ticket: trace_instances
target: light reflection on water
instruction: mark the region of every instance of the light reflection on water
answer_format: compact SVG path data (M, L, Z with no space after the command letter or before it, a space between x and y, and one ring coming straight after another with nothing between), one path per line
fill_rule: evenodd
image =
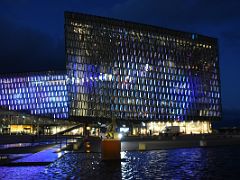
M167 150L156 151L144 152L140 152L138 153L134 152L122 153L122 157L127 159L127 161L121 163L121 171L123 179L132 179L130 178L139 179L163 178L175 178L177 179L185 177L190 177L194 178L198 174L199 170L203 169L205 165L204 159L202 157L204 149L197 148L199 149L191 149Z
M53 176L54 172L59 171L59 174L65 175L65 177L72 178L72 177L76 178L91 179L91 178L98 179L157 179L155 178L164 179L185 179L220 178L226 177L230 178L237 174L238 174L238 164L231 163L233 156L237 162L240 162L240 158L238 155L240 147L223 147L219 148L215 148L199 148L177 149L153 151L137 152L122 152L121 156L123 160L120 162L103 162L100 158L100 154L87 154L71 153L65 155L55 163L50 166L45 172L52 177L59 178L62 176Z
M18 180L27 179L25 180L34 179L38 179L39 173L43 171L44 171L45 167L43 166L23 166L18 167L0 167L0 179L3 180ZM44 177L43 178L44 180Z
M111 179L227 179L236 177L239 173L238 173L240 158L239 154L240 146L231 147L201 148L177 149L139 152L121 152L122 161L114 162L106 162L102 161L99 153L68 153L64 155L59 159L47 167L33 178L31 179L106 179L104 180Z

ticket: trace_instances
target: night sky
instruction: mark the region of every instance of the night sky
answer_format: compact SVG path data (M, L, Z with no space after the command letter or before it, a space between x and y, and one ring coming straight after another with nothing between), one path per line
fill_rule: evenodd
M127 20L141 23L150 24L173 29L197 33L217 38L219 42L220 68L222 88L222 100L224 121L222 121L222 126L229 122L233 125L240 126L240 96L240 1L236 0L171 0L167 1L157 0L110 0L106 1L98 0L41 0L37 1L31 0L0 0L0 72L4 73L11 72L39 71L46 70L65 70L64 35L64 11L72 11Z

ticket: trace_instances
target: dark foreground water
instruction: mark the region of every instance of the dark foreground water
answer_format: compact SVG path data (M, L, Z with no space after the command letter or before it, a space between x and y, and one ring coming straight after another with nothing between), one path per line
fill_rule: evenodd
M46 167L0 167L0 179L78 179L106 179L104 180L113 179L240 179L240 146L231 146L229 147L201 148L175 149L143 152L123 152L122 155L125 161L117 162L105 162L101 161L100 154L68 153L53 163Z

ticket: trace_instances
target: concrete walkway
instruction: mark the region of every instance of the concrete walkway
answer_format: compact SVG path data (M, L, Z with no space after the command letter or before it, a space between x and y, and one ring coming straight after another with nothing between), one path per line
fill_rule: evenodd
M65 153L59 150L65 147L65 146L59 144L48 148L36 153L30 155L26 157L24 157L20 159L18 159L7 164L7 166L15 166L40 165L47 165L53 162L59 158Z
M156 140L144 138L146 139L141 138L132 140L125 140L121 142L121 151L128 151L147 150L158 150L162 149L179 148L183 148L204 147L225 146L236 145L240 145L240 137L238 136L187 136L183 137L179 136L181 137L171 137L155 139Z

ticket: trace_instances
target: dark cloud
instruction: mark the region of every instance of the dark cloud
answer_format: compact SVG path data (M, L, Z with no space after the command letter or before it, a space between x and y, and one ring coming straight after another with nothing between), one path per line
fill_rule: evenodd
M0 57L1 63L0 70L1 72L24 71L37 71L42 70L61 69L65 68L64 43L63 39L58 42L56 41L50 36L35 29L24 27L19 27L14 24L3 19L0 19L1 28L0 29L0 40L1 38L0 44L1 50Z
M229 21L233 19L239 19L240 15L239 11L240 7L240 2L233 0L210 0L181 0L183 1L175 0L168 1L150 0L140 0L142 1L134 0L129 0L125 2L117 4L112 8L112 14L118 17L134 19L146 22L152 21L154 23L158 23L162 22L164 24L187 25L195 24L199 25L199 23L204 24L215 24L222 23L225 21Z
M240 27L236 27L236 29L231 30L222 32L221 35L222 39L228 48L239 48L240 50Z

